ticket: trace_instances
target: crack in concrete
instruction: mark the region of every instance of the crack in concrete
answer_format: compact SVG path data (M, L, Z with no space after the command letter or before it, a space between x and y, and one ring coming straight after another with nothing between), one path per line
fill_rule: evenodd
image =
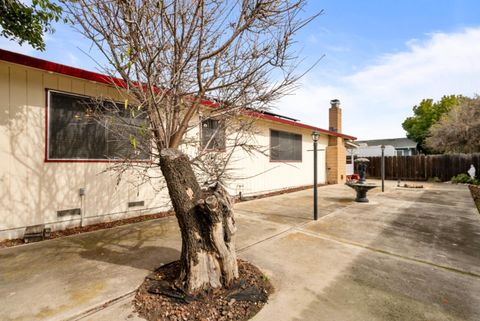
M254 246L267 241L270 240L276 239L292 230L297 230L301 231L302 230L298 229L308 224L317 222L322 220L336 213L344 210L356 204L352 204L333 211L332 212L320 217L317 221L310 220L291 226L285 230L280 232L261 240L249 245L243 247L238 249L237 250L238 253L242 252ZM260 218L257 217L258 220L265 221L264 219ZM267 215L271 215L269 214L264 214ZM246 211L244 212L248 212L250 211ZM251 212L254 213L256 212Z
M68 321L75 321L83 319L105 309L126 298L135 294L136 290L137 289L134 290L129 292L118 297L112 299L96 306L87 310L67 319L64 320Z
M461 205L451 205L436 203L432 201L431 202L423 201L417 201L419 200L414 201L401 199L397 199L391 198L381 195L377 197L374 198L377 200L380 198L391 203L393 202L400 203L405 203L412 204L420 202L421 203L430 204L434 204L435 206L452 208L457 209L471 210L471 206ZM457 202L460 203L462 202Z
M277 214L268 213L262 212L258 212L250 210L245 210L241 209L243 210L235 210L235 215L239 214L245 216L249 218L253 218L247 214L250 213L254 215L261 215L272 216L289 218L293 220L298 220L311 222L311 218L300 217L296 216ZM256 219L264 221L266 220L260 217L257 217L253 219ZM283 223L278 223L281 224Z
M283 235L284 234L288 233L290 231L294 230L307 224L311 222L305 222L295 226L294 226L287 228L287 229L256 242L238 249L235 251L238 253L240 253L254 246L270 240L276 239Z
M375 248L355 242L339 238L333 237L329 235L321 234L312 232L299 228L294 228L299 232L315 237L325 240L333 242L344 245L349 245L355 247L365 249L377 253L385 255L406 261L414 262L434 267L440 269L455 273L472 277L476 279L480 279L480 274L475 273L444 265L437 264L429 261L413 258L406 256L394 253L384 250Z

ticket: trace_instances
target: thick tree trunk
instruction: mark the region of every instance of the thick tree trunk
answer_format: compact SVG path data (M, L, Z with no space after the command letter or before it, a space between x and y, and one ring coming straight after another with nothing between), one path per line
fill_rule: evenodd
M223 187L218 184L206 190L201 190L187 156L176 149L162 149L160 157L160 166L166 181L169 193L176 215L182 235L181 272L176 284L192 295L201 290L221 287L230 285L234 279L238 277L238 270L235 249L235 234L236 230L231 200Z

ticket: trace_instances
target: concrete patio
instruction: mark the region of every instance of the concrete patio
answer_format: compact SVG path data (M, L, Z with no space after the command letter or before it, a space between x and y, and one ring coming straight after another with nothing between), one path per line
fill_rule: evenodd
M370 204L353 203L354 191L343 185L324 186L319 189L319 221L312 221L312 191L308 190L237 204L236 211L238 228L237 245L240 257L254 263L268 275L276 289L268 304L253 320L480 320L480 217L466 187L447 184L424 184L424 189L396 188L394 182L388 182L386 192L376 189L369 193ZM131 300L137 287L150 270L179 257L180 241L175 219L167 218L23 246L0 250L0 320L138 320L131 307Z

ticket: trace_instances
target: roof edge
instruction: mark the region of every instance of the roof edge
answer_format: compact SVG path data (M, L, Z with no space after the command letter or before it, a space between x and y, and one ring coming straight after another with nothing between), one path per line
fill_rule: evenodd
M64 75L91 81L109 85L114 85L125 88L126 84L124 80L95 72L90 71L53 62L42 59L29 56L22 54L0 49L0 60L29 67L40 69L48 72L52 72ZM356 137L348 135L342 133L334 132L306 124L265 114L254 111L246 113L259 118L296 127L313 130L327 135L339 137L350 140L356 140ZM209 106L214 106L218 104L212 101L203 99L202 104Z

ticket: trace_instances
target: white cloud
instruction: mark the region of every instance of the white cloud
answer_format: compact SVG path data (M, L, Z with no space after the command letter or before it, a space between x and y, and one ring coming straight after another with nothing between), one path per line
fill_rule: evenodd
M462 94L470 96L480 92L480 27L467 29L454 33L434 33L429 35L427 40L412 39L406 43L407 50L386 55L379 57L375 63L347 76L333 76L329 79L315 79L315 74L310 74L304 81L304 87L292 96L287 97L280 102L278 112L298 118L307 123L327 128L329 100L335 98L340 99L343 107L344 123L344 132L363 139L374 138L399 137L405 134L400 125L406 117L412 114L412 107L424 98L439 99L442 95L455 94Z

